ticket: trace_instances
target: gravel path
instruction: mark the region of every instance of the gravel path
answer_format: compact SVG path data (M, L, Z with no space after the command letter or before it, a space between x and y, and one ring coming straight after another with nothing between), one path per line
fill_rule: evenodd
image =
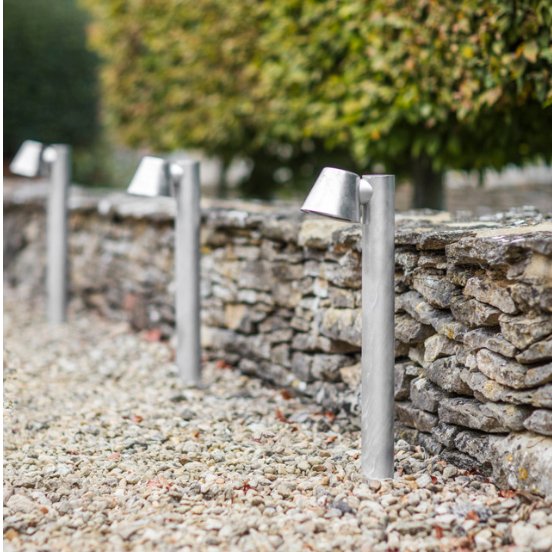
M552 504L532 496L501 491L484 478L465 472L402 441L396 442L396 479L392 482L363 483L359 477L359 432L348 429L346 421L227 368L222 361L206 367L206 386L202 389L182 388L171 364L172 352L166 344L152 341L152 334L133 335L124 324L109 323L87 312L72 312L70 326L53 329L40 322L41 308L31 309L8 289L4 317L4 537L7 550L97 551L116 550L317 550L550 550L552 546Z

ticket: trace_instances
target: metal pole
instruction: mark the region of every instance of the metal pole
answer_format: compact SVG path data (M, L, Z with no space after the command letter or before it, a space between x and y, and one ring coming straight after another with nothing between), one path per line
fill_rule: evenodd
M199 382L201 375L200 322L200 187L199 161L180 161L176 163L182 168L183 174L175 185L175 195L177 207L175 233L176 314L177 348L176 358L177 366L182 379L185 384L195 384Z
M372 186L372 195L369 202L363 204L362 297L362 353L361 426L362 442L361 467L363 476L370 479L393 478L394 420L394 197L395 179L393 175L367 175L362 178Z
M68 276L67 231L67 211L68 189L71 177L70 154L70 146L57 144L52 146L55 153L55 158L52 163L51 170L47 225L47 294L48 298L47 315L49 323L58 324L66 321Z

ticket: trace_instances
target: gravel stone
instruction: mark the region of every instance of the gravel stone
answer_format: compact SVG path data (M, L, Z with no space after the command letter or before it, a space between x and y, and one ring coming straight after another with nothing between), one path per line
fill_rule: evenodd
M127 324L110 322L75 306L70 310L68 325L53 327L43 322L43 304L23 302L13 290L7 290L4 317L5 403L4 428L4 546L9 551L60 550L159 550L163 551L242 550L453 550L468 549L509 550L512 543L536 550L550 550L551 502L525 492L502 491L484 477L448 464L446 460L399 439L395 444L395 477L393 481L363 481L360 472L360 431L343 416L330 416L320 406L287 394L227 367L224 362L209 362L204 365L204 384L196 387L183 387L173 364L174 352L168 343L131 332Z

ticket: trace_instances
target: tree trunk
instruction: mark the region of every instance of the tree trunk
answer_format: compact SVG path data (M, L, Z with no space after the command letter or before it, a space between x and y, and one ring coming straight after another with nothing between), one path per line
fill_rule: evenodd
M414 160L412 168L412 174L414 186L413 208L429 208L439 210L445 209L444 186L444 174L441 172L436 172L433 168L431 163L427 158Z
M231 161L223 157L221 165L221 170L217 184L217 188L216 192L217 198L222 199L226 199L228 196L228 187L227 172L230 165Z

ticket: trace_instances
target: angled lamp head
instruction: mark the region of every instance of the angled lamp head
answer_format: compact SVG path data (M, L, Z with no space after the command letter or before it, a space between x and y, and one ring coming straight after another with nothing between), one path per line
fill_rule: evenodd
M14 174L29 177L37 177L40 173L44 145L40 142L32 140L26 140L20 147L10 165L10 171Z
M360 191L360 177L355 173L335 168L324 168L314 184L301 209L305 212L321 215L344 221L361 222Z
M136 172L127 190L128 194L152 197L159 196L171 196L171 179L169 171L169 164L164 159L151 156L147 156L142 159Z

